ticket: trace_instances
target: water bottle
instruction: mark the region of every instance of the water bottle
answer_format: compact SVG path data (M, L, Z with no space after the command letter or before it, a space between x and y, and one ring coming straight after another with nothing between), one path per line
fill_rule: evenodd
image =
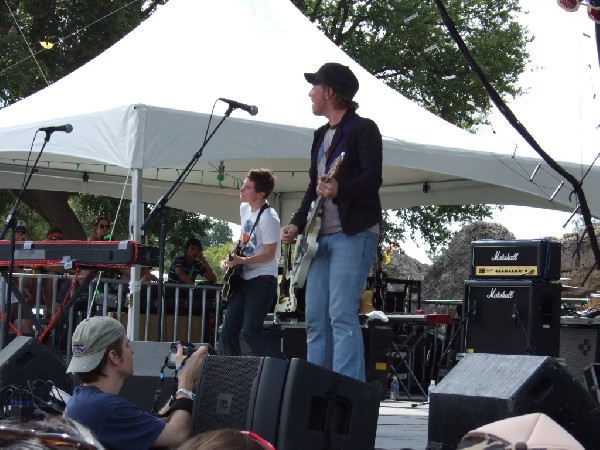
M392 378L391 384L390 395L390 400L394 401L398 400L399 390L399 383L397 377L394 375Z
M434 389L436 385L435 380L431 380L431 383L429 387L428 388L428 397L427 399L429 403L431 399L431 394Z

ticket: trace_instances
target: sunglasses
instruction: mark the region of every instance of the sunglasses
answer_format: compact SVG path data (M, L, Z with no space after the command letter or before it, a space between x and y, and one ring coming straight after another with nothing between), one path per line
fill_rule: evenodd
M71 448L89 450L97 450L96 446L84 441L75 438L63 433L38 431L33 429L24 429L15 427L0 425L0 445L11 443L11 441L22 441L28 439L36 439L49 446L55 448Z
M19 233L23 233L23 234L27 233L27 229L21 228L19 228L14 230L16 231L14 232Z
M105 224L101 224L97 226L101 229L109 229L110 227L110 225L109 224L103 225Z

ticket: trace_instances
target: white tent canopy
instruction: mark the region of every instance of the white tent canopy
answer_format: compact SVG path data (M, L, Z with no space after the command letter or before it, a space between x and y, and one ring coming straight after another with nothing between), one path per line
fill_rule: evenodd
M254 118L239 110L226 120L206 147L198 163L169 205L236 222L238 218L238 186L250 167L272 167L278 178L274 203L285 222L296 207L307 183L308 151L314 128L324 122L311 114L304 72L314 71L327 60L348 64L359 78L360 86L356 99L361 105L358 113L376 120L384 136L384 181L381 194L385 209L432 204L514 204L573 211L577 201L566 185L550 203L549 199L561 181L544 163L531 182L530 178L538 161L489 152L491 145L425 111L366 72L317 30L289 1L275 0L171 0L145 22L97 58L47 88L0 111L0 187L21 187L23 169L35 130L45 125L73 124L73 133L54 133L44 151L38 173L32 178L31 189L64 190L120 196L129 173L133 175L132 189L124 193L136 201L156 202L201 146L215 99L223 97L258 105L259 114ZM600 215L598 170L594 167L584 183L593 215ZM579 178L584 169L574 164L564 165ZM216 177L221 160L226 178L221 184ZM218 103L216 113L222 115L226 104ZM89 173L89 181L84 184L83 173ZM33 149L39 151L40 138ZM214 116L212 126L220 119Z

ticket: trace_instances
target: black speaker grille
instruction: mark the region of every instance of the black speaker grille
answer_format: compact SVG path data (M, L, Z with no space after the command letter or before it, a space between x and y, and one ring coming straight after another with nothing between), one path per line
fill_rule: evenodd
M262 357L230 357L208 356L204 362L197 389L193 418L192 433L194 435L206 431L224 428L249 429L255 400L256 384L262 365Z
M598 361L599 348L598 348L600 328L596 325L578 327L562 326L560 334L560 357L565 359L566 366L569 371L579 382L584 383L583 373L586 367Z

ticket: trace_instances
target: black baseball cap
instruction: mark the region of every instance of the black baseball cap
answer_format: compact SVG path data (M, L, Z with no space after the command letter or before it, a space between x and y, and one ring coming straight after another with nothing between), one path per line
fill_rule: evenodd
M352 100L359 88L359 81L349 67L338 63L329 62L321 66L316 73L305 73L304 75L306 80L313 85L322 84L329 86L335 91L347 99Z

